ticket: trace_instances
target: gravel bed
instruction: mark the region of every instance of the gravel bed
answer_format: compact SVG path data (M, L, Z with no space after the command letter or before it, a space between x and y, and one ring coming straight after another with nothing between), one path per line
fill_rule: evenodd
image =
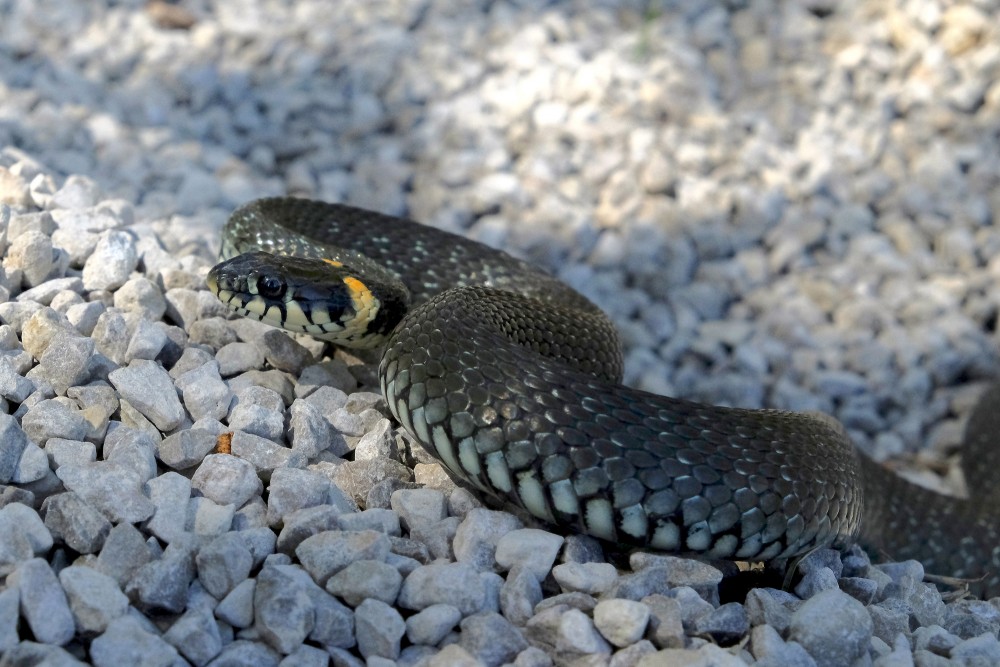
M1000 4L993 1L534 2L405 0L381 3L272 0L0 3L0 558L0 665L197 665L917 665L1000 664L1000 603L940 595L917 562L873 564L860 549L812 553L785 591L775 582L733 593L728 568L661 555L608 553L593 539L555 534L461 490L388 419L370 362L227 314L205 287L221 223L234 207L260 195L291 193L403 214L499 246L547 268L589 296L622 324L630 386L722 404L827 411L842 420L859 446L881 459L895 457L925 483L961 491L956 461L964 416L1000 368L996 337L1000 238Z

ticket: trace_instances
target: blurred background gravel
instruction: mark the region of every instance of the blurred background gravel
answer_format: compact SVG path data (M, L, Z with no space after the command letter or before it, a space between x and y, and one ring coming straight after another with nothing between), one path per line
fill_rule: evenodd
M1000 27L997 2L939 0L756 2L524 2L405 0L372 3L270 0L68 3L58 0L0 1L0 195L13 212L112 201L112 226L131 227L145 276L165 290L178 285L175 270L201 275L217 251L217 230L231 209L255 197L287 193L364 206L458 231L538 263L587 294L618 321L626 343L628 384L660 393L737 406L824 410L843 421L858 444L877 457L914 462L925 483L942 483L920 469L935 468L951 488L962 488L953 466L965 413L1000 368L996 336L1000 235ZM61 219L51 243L65 249L71 277L98 248ZM184 315L173 302L166 316L184 327ZM83 276L86 291L101 289L99 278Z

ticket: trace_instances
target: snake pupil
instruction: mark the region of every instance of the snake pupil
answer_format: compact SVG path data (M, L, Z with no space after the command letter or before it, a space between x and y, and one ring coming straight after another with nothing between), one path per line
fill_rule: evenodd
M261 275L257 281L257 290L260 295L266 298L275 299L279 299L284 295L286 288L285 282L278 277L273 275Z

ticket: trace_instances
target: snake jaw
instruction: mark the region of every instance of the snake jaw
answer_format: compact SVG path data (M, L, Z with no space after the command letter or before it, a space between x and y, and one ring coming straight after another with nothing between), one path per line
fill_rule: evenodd
M348 347L368 348L380 346L405 311L405 295L391 287L360 280L350 268L340 262L326 259L283 256L256 251L229 258L213 267L205 279L209 289L229 308L239 314L293 332L304 333Z

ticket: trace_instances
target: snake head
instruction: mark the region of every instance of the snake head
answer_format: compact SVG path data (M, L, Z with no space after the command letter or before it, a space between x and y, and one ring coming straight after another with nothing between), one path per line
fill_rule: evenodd
M206 279L209 289L234 312L292 332L302 332L349 347L368 348L380 345L405 313L408 295L402 286L362 278L351 268L332 260L286 256L256 251L235 256L222 262L211 269Z

